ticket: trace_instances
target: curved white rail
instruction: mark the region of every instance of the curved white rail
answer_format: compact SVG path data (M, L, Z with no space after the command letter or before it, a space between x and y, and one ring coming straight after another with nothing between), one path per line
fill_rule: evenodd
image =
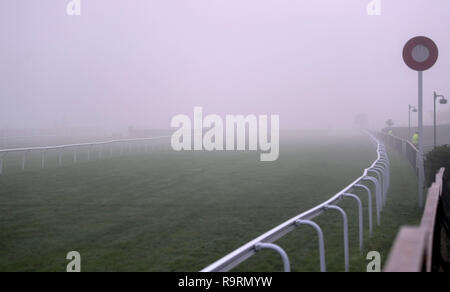
M77 162L77 149L79 148L86 147L101 146L117 144L125 143L144 142L154 140L158 140L166 138L170 138L172 136L157 136L159 137L143 138L131 139L113 140L98 142L71 144L53 146L35 147L22 148L6 149L0 149L0 176L3 172L3 161L6 156L10 153L23 153L22 164L22 170L26 169L25 168L26 156L28 152L42 152L42 164L41 168L45 168L46 156L46 152L52 150L59 150L61 151L68 148L74 148L74 153L73 162ZM61 152L59 155L59 165L62 165L61 158ZM88 161L90 158L90 151L88 155Z
M139 142L153 140L172 137L170 136L157 136L159 137L143 138L132 139L112 140L99 142L83 143L75 144L71 144L52 146L35 147L23 148L4 149L0 149L0 154L3 153L18 152L29 151L52 150L57 149L77 147L90 146L104 145L109 144L125 142Z
M369 167L364 170L362 175L346 187L331 198L319 205L288 220L240 247L202 270L200 272L224 272L229 271L252 256L257 252L259 244L264 243L272 243L285 235L298 228L300 222L307 220L311 220L323 213L330 206L335 205L341 200L350 194L352 189L360 187L366 181L371 181L375 184L377 208L378 225L380 222L380 211L382 207L382 201L386 202L386 196L389 185L389 176L390 178L389 167L390 163L384 145L380 141L371 134L367 133L377 146L377 158ZM382 172L381 178L375 177L371 175L376 170ZM348 234L344 233L344 241L348 241ZM325 267L321 267L321 271L325 271ZM346 263L346 271L348 268L348 263ZM325 261L322 257L321 264ZM324 240L320 236L319 241ZM323 242L319 245L324 246Z

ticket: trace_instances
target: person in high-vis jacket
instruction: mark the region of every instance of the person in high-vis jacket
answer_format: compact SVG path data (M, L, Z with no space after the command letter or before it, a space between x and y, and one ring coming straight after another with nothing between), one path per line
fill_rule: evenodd
M388 135L393 136L393 132L391 128L388 132Z
M416 147L419 143L419 136L418 132L415 132L413 135L412 140L412 142Z

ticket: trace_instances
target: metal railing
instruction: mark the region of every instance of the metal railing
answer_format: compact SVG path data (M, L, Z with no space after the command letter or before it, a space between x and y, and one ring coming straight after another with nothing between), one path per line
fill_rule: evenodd
M450 230L448 224L445 223L445 215L443 211L443 199L448 187L448 178L444 177L445 169L441 168L436 176L436 180L429 189L426 204L420 226L402 227L399 232L395 241L384 270L386 272L420 272L424 271L428 272L445 270L445 265L448 272L450 270L448 260L443 259L441 252L446 248L442 248L442 244L446 244L450 237ZM447 240L442 240L441 236L444 234L441 229L446 229ZM448 193L446 200L448 201Z
M416 146L412 142L402 138L393 135L389 135L385 133L377 133L377 137L387 145L393 148L404 155L414 169L417 169L418 164L417 162L418 154L418 150Z
M240 247L202 270L200 272L224 272L229 271L251 257L264 248L269 248L277 251L282 257L285 272L290 272L290 264L288 256L284 250L274 242L303 225L307 225L312 227L317 231L319 247L320 267L320 272L326 272L326 261L323 232L319 225L312 220L323 213L329 211L334 211L338 212L342 215L343 223L344 257L345 267L345 271L349 271L348 219L345 210L336 205L342 200L346 198L354 199L358 202L359 216L359 229L360 251L363 252L363 220L361 199L351 192L357 189L361 189L366 191L368 195L369 231L372 237L372 191L365 183L369 183L373 184L375 188L375 193L377 224L380 225L380 220L381 212L386 201L387 191L389 187L390 170L389 172L390 163L384 146L376 137L369 133L367 133L376 145L377 149L377 158L369 167L364 170L362 175L342 190L328 200L317 206L288 220Z
M418 148L409 141L402 138L384 133L378 133L377 137L387 145L398 151L400 153L407 159L412 167L415 171L418 177L418 181L419 207L423 208L424 203L425 181L424 172L425 174L424 163L424 156L419 154ZM419 168L422 167L422 169Z
M0 175L3 174L4 168L4 161L8 154L17 153L22 154L21 165L21 170L24 171L26 167L27 159L28 155L32 152L41 152L41 168L43 169L46 167L47 155L49 151L58 151L57 156L58 165L62 167L63 161L62 159L63 151L68 149L72 151L72 162L77 164L78 158L78 154L81 149L87 150L87 160L91 161L91 153L93 147L97 147L98 156L101 158L105 156L104 152L112 156L115 149L121 156L127 151L131 151L133 146L135 147L142 147L140 148L147 151L149 150L150 142L163 139L169 138L172 136L160 136L158 137L144 138L130 139L114 140L98 142L62 145L54 146L21 148L7 149L0 149ZM118 149L114 148L118 145Z

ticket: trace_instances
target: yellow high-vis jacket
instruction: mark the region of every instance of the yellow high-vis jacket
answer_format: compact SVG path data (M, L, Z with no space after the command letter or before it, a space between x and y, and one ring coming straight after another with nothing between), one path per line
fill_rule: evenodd
M415 133L412 138L412 142L414 145L418 145L419 141L419 135L416 133Z

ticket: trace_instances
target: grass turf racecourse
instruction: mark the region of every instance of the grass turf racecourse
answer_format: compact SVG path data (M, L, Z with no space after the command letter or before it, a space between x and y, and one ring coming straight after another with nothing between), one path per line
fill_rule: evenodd
M81 252L81 271L198 271L245 243L286 220L326 200L355 179L375 158L375 149L367 136L358 135L350 137L319 136L282 139L279 161L269 163L259 162L259 154L255 152L188 152L156 151L149 154L139 154L34 171L6 173L0 177L0 271L64 271L68 262L65 258L69 251L75 250ZM374 227L374 237L369 241L367 223L367 197L363 192L361 197L364 205L365 249L361 257L358 247L357 203L349 199L339 204L348 212L350 241L350 271L365 271L367 263L364 256L371 250L379 251L385 260L400 225L418 223L421 212L417 206L416 178L408 163L396 153L390 151L391 165L391 185L386 209L382 212L381 227ZM309 227L303 226L276 242L289 254L293 271L319 271L317 234ZM342 216L330 210L316 219L324 230L327 266L327 271L344 271ZM279 255L265 249L238 267L233 271L282 271L282 264Z

